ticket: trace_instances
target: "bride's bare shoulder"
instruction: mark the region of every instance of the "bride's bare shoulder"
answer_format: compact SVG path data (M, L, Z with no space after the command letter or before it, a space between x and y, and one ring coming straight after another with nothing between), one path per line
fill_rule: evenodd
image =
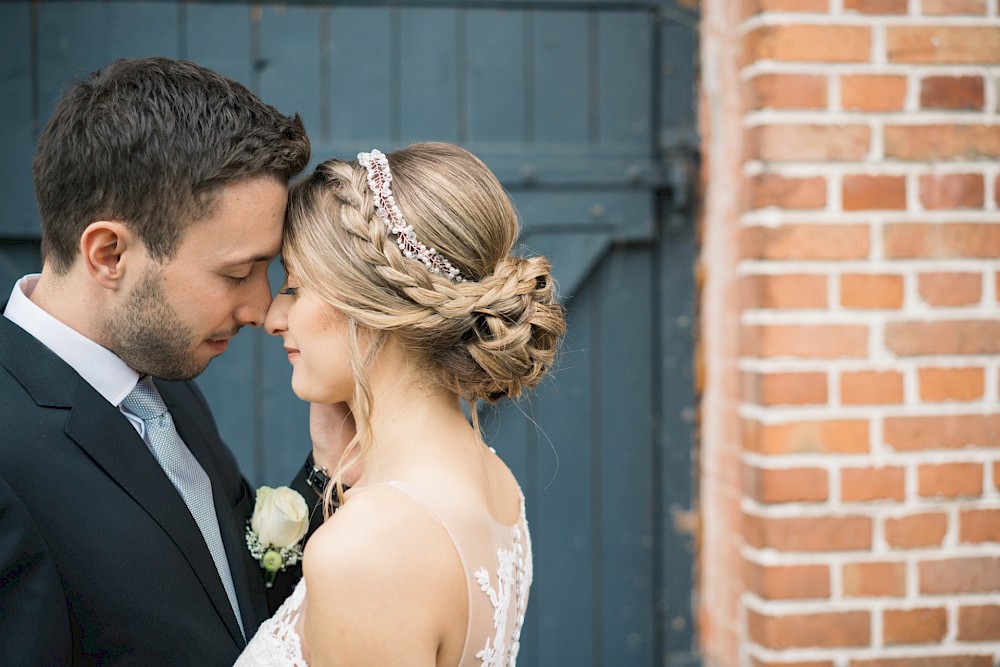
M386 546L414 539L426 538L426 534L419 530L420 526L430 518L398 491L387 485L377 485L369 488L355 489L348 492L346 501L310 538L306 546L306 553L322 554L324 563L330 558L348 559L358 555L367 556L370 549L383 550Z
M421 506L404 493L388 485L379 485L351 492L343 505L310 537L305 549L304 568L308 588L312 591L314 580L321 585L340 586L359 585L369 579L379 588L391 587L398 582L416 583L426 577L434 578L457 571L461 573L461 564L447 531Z
M317 655L339 655L346 665L433 665L442 639L454 620L454 608L464 609L465 587L461 564L446 534L431 518L396 489L371 488L355 494L308 539L303 563L308 601L307 626L310 651Z

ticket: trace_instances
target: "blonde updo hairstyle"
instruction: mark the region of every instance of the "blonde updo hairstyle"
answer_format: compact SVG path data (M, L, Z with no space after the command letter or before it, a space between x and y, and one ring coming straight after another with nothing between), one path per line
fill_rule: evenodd
M527 258L511 255L519 232L516 212L501 184L478 158L458 146L442 143L420 143L387 155L392 177L391 188L401 213L421 243L440 252L466 279L456 283L444 275L430 273L420 261L405 257L376 211L365 168L356 161L330 160L319 165L311 176L294 184L290 191L282 256L289 270L323 300L347 316L353 374L356 381L353 413L359 432L341 461L335 478L345 466L364 457L372 444L369 418L374 408L368 373L388 335L394 335L408 352L419 355L427 381L449 390L471 404L480 399L491 404L504 397L516 398L537 385L554 363L558 342L565 330L564 313L556 298L549 262L543 257ZM473 408L473 425L478 431L478 419Z

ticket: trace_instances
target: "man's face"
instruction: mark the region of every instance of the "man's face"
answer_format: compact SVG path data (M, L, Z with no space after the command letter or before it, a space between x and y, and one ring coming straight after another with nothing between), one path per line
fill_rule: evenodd
M217 195L212 214L185 230L175 254L163 263L147 260L139 278L105 323L104 333L107 346L136 371L167 379L190 379L201 373L212 359L226 349L228 342L243 325L261 326L271 299L266 269L280 248L287 187L270 178L255 178L226 186Z

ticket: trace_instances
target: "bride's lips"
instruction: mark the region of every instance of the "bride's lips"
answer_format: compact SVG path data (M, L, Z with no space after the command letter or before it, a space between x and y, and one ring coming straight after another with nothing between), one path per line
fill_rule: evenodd
M300 353L298 349L293 348L286 346L284 348L287 354L289 361L293 359L298 357Z

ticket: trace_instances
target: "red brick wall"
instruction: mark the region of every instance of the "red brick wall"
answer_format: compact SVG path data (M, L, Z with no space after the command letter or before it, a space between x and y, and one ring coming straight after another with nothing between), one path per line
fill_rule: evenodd
M946 664L990 667L1000 661L1000 162L1000 0L703 0L701 116L704 158L703 332L701 622L706 665L859 667Z

